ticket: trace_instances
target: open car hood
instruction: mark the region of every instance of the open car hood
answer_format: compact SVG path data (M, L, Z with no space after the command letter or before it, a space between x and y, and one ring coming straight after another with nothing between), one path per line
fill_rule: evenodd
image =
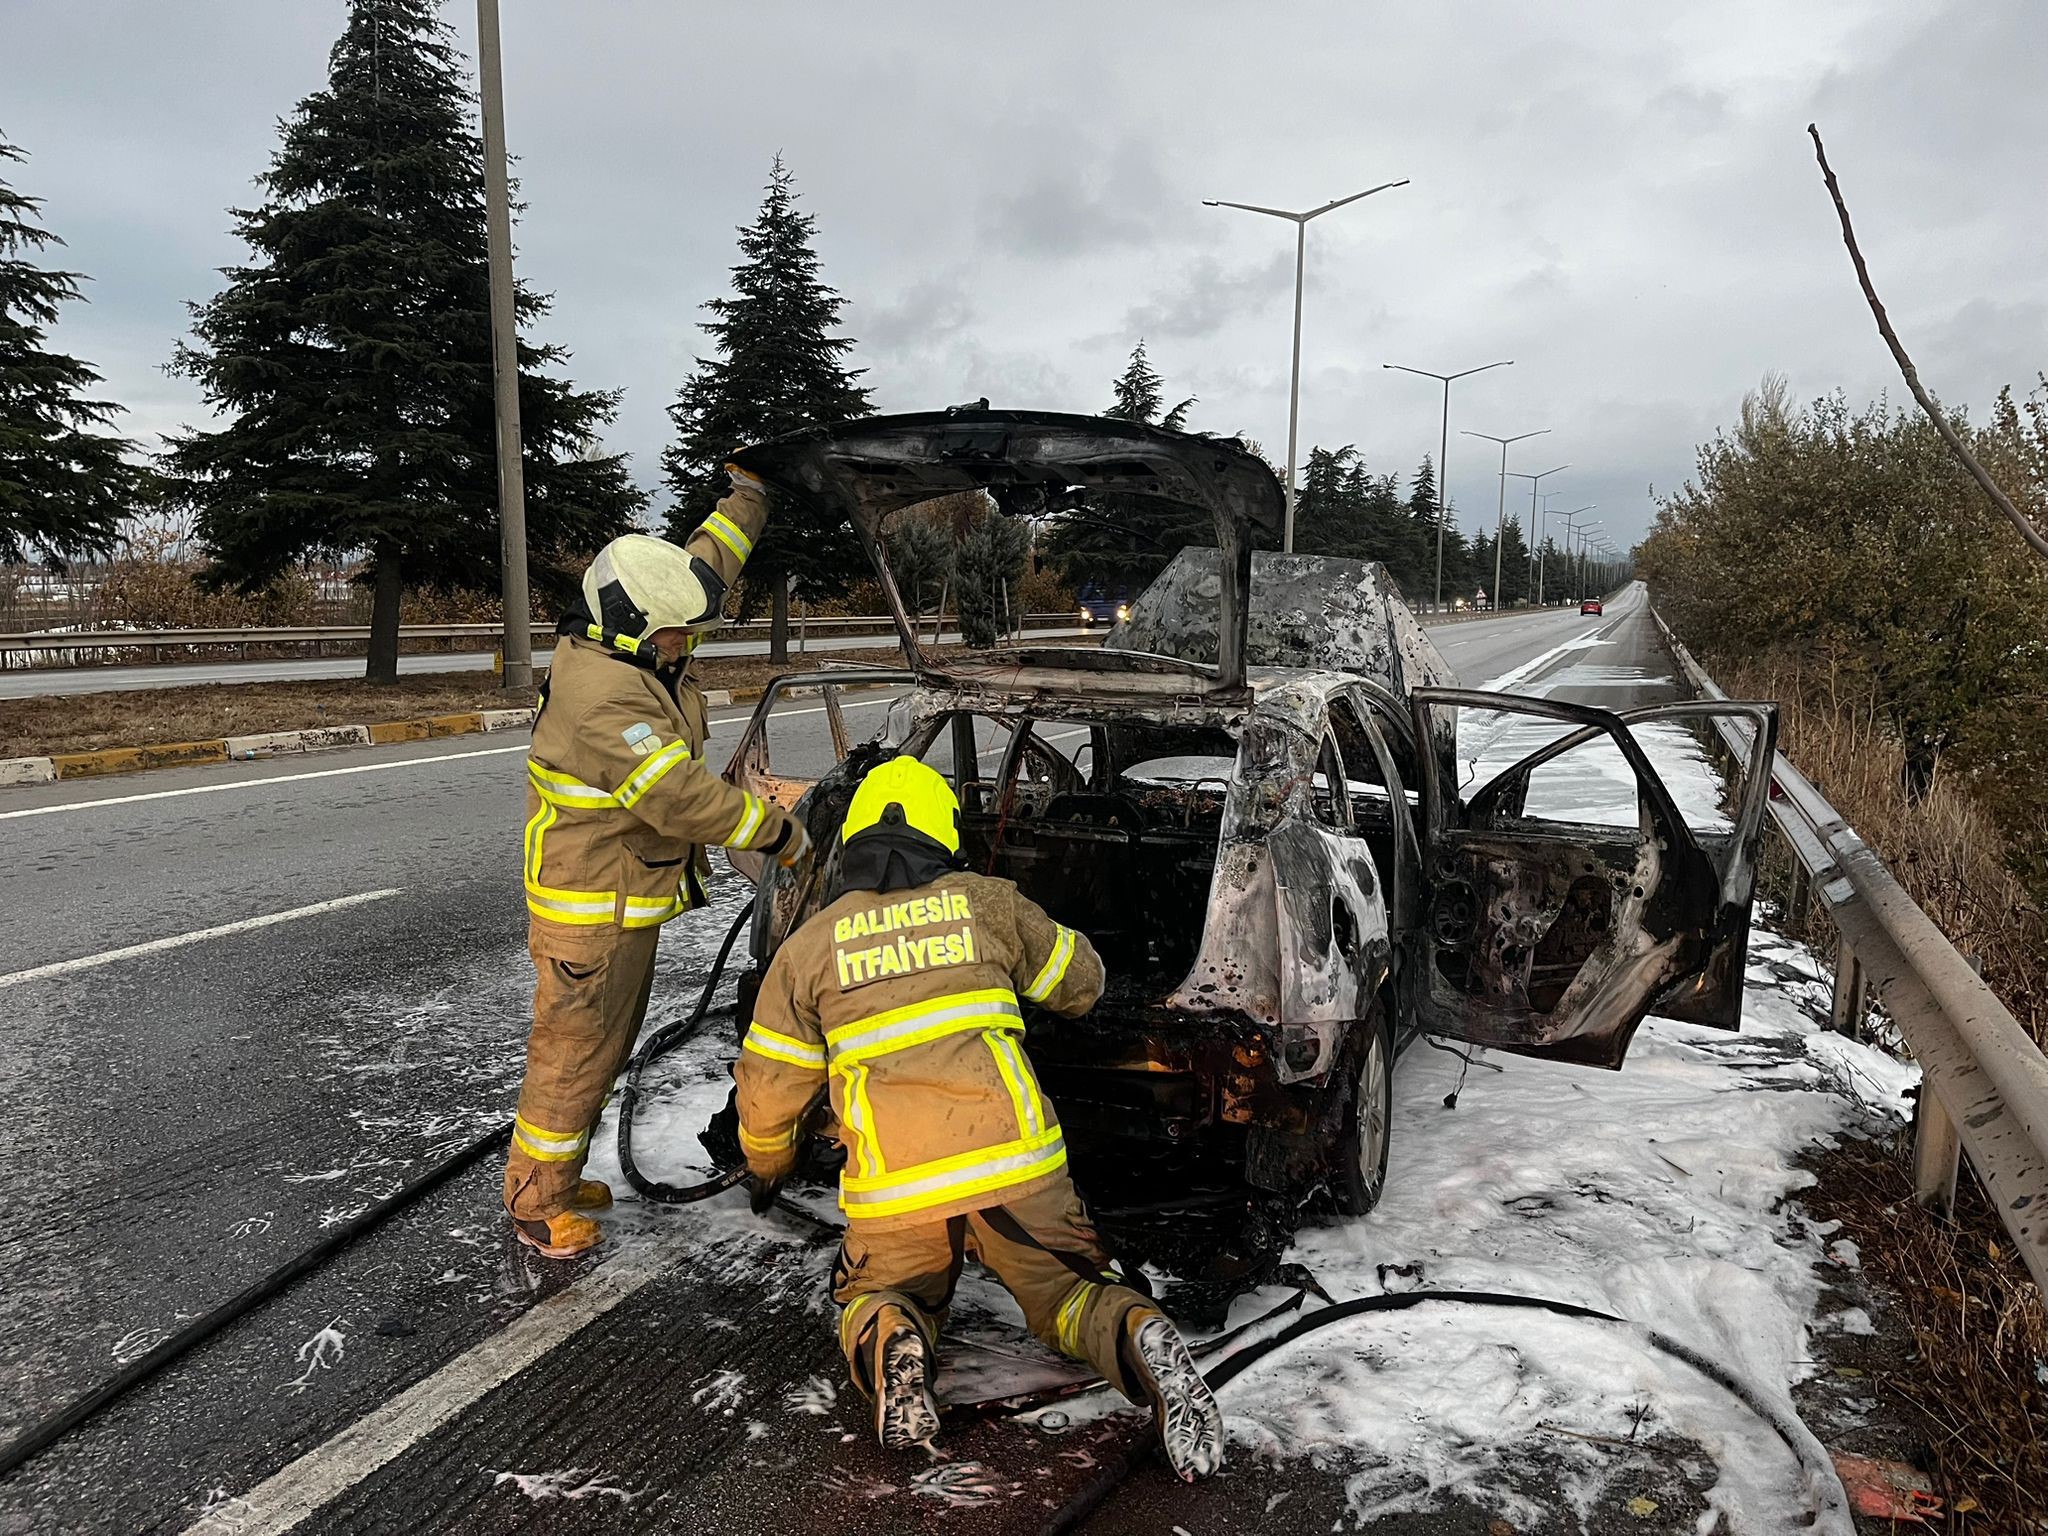
M764 442L738 451L734 460L786 497L802 498L851 522L876 568L909 663L923 675L944 676L943 664L923 654L883 553L883 524L891 513L941 495L985 489L1007 515L1053 515L1074 509L1090 491L1155 497L1208 512L1215 528L1218 587L1215 608L1218 640L1214 664L1186 660L1186 671L1217 690L1244 686L1253 530L1278 537L1284 516L1283 490L1268 464L1236 440L1185 434L1111 418L964 407L948 411L872 417ZM1090 658L1095 669L1120 670L1129 663Z

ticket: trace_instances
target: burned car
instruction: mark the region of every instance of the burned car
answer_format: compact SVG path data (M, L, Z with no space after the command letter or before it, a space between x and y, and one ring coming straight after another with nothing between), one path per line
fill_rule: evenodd
M1581 705L1462 690L1377 564L1253 551L1254 538L1278 533L1283 491L1268 465L1240 443L1093 417L978 411L873 418L744 450L739 460L787 497L808 498L848 519L874 557L909 663L902 671L798 674L771 685L733 755L726 776L803 811L821 856L792 872L734 856L760 884L751 939L752 977L834 888L836 829L860 776L893 751L914 754L948 775L961 801L963 855L1089 936L1108 966L1109 989L1084 1018L1029 1017L1029 1055L1065 1126L1072 1170L1114 1246L1181 1272L1222 1280L1249 1273L1315 1201L1349 1214L1370 1210L1386 1176L1393 1055L1410 1030L1580 1064L1617 1068L1646 1013L1735 1028L1775 718L1764 704L1681 704L1617 714ZM881 555L888 518L919 501L981 490L1008 516L1079 515L1101 493L1162 497L1209 514L1216 547L1181 551L1102 646L939 653L921 648ZM1745 714L1759 726L1738 802L1706 829L1687 825L1636 733L1719 710ZM771 722L785 700L822 690L839 760L824 772L774 757ZM1590 751L1628 791L1625 817L1583 822L1552 803L1556 766ZM850 746L839 693L852 682L905 684L877 741ZM1519 754L1480 776L1465 772L1506 743Z

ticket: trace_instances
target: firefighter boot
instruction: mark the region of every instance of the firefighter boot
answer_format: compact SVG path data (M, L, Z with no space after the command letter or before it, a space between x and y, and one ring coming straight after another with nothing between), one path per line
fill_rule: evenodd
M594 1247L603 1240L603 1230L598 1224L573 1209L543 1219L514 1219L514 1226L520 1241L536 1249L544 1256L557 1259L574 1257Z
M1147 1309L1132 1311L1128 1321L1129 1356L1152 1411L1165 1455L1174 1472L1186 1483L1209 1477L1222 1466L1225 1436L1220 1411L1209 1386L1196 1367L1175 1327L1159 1312Z
M873 1379L877 1438L884 1449L899 1451L930 1443L939 1430L939 1415L931 1384L935 1373L930 1351L920 1330L897 1308L886 1303L879 1306L874 1331Z
M570 1196L570 1206L572 1210L582 1212L602 1211L610 1208L614 1202L610 1186L602 1181L584 1178L579 1180L577 1186Z

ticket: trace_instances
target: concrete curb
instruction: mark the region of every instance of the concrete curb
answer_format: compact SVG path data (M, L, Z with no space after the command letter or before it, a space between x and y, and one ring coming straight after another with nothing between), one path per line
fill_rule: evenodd
M0 786L45 783L55 780L94 777L196 763L256 760L346 747L428 740L470 734L525 729L531 725L537 710L527 708L486 710L374 724L354 724L244 735L230 738L0 760Z

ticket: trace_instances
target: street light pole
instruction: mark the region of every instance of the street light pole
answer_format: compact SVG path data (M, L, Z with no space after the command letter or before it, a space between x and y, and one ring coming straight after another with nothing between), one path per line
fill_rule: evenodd
M1284 552L1293 552L1296 497L1296 474L1298 439L1299 384L1301 361L1301 330L1305 268L1305 229L1307 222L1350 203L1385 190L1407 185L1407 178L1340 198L1308 211L1291 211L1222 200L1203 200L1203 206L1234 208L1292 221L1297 224L1297 258L1290 385L1287 471L1285 494Z
M1563 518L1567 525L1566 557L1569 564L1572 557L1571 550L1573 534L1573 523L1577 516L1585 511L1595 509L1596 504L1590 504L1568 513L1551 512L1547 508L1542 515L1546 523L1549 516L1555 515ZM1538 572L1538 595L1540 604L1543 593L1544 568L1548 561L1539 559ZM1588 529L1599 524L1587 524Z
M1508 445L1538 435L1544 435L1551 429L1540 429L1536 431L1505 438L1467 430L1461 435L1473 435L1498 443L1501 448L1501 459L1496 536L1496 562L1492 602L1497 612L1501 600L1502 550L1504 539L1504 518L1506 466Z
M502 686L508 689L531 688L533 680L523 478L523 454L518 395L517 323L514 298L507 157L503 126L503 104L497 0L478 0L479 73L487 206L487 241L501 533L503 656Z
M1442 568L1444 533L1447 516L1447 449L1450 385L1453 381L1494 368L1512 365L1512 360L1503 360L1448 375L1392 364L1383 364L1383 369L1407 372L1439 380L1443 388L1443 403L1439 457L1437 465L1438 510L1436 548L1436 580L1435 603L1439 610L1442 606Z
M1535 546L1541 539L1537 497L1540 480L1570 467L1568 463L1536 474L1524 472L1510 472L1514 478L1530 478L1532 495L1530 528L1532 547L1530 553L1531 570L1530 575L1532 587L1536 586L1538 575L1538 561ZM1536 596L1540 606L1540 587Z

